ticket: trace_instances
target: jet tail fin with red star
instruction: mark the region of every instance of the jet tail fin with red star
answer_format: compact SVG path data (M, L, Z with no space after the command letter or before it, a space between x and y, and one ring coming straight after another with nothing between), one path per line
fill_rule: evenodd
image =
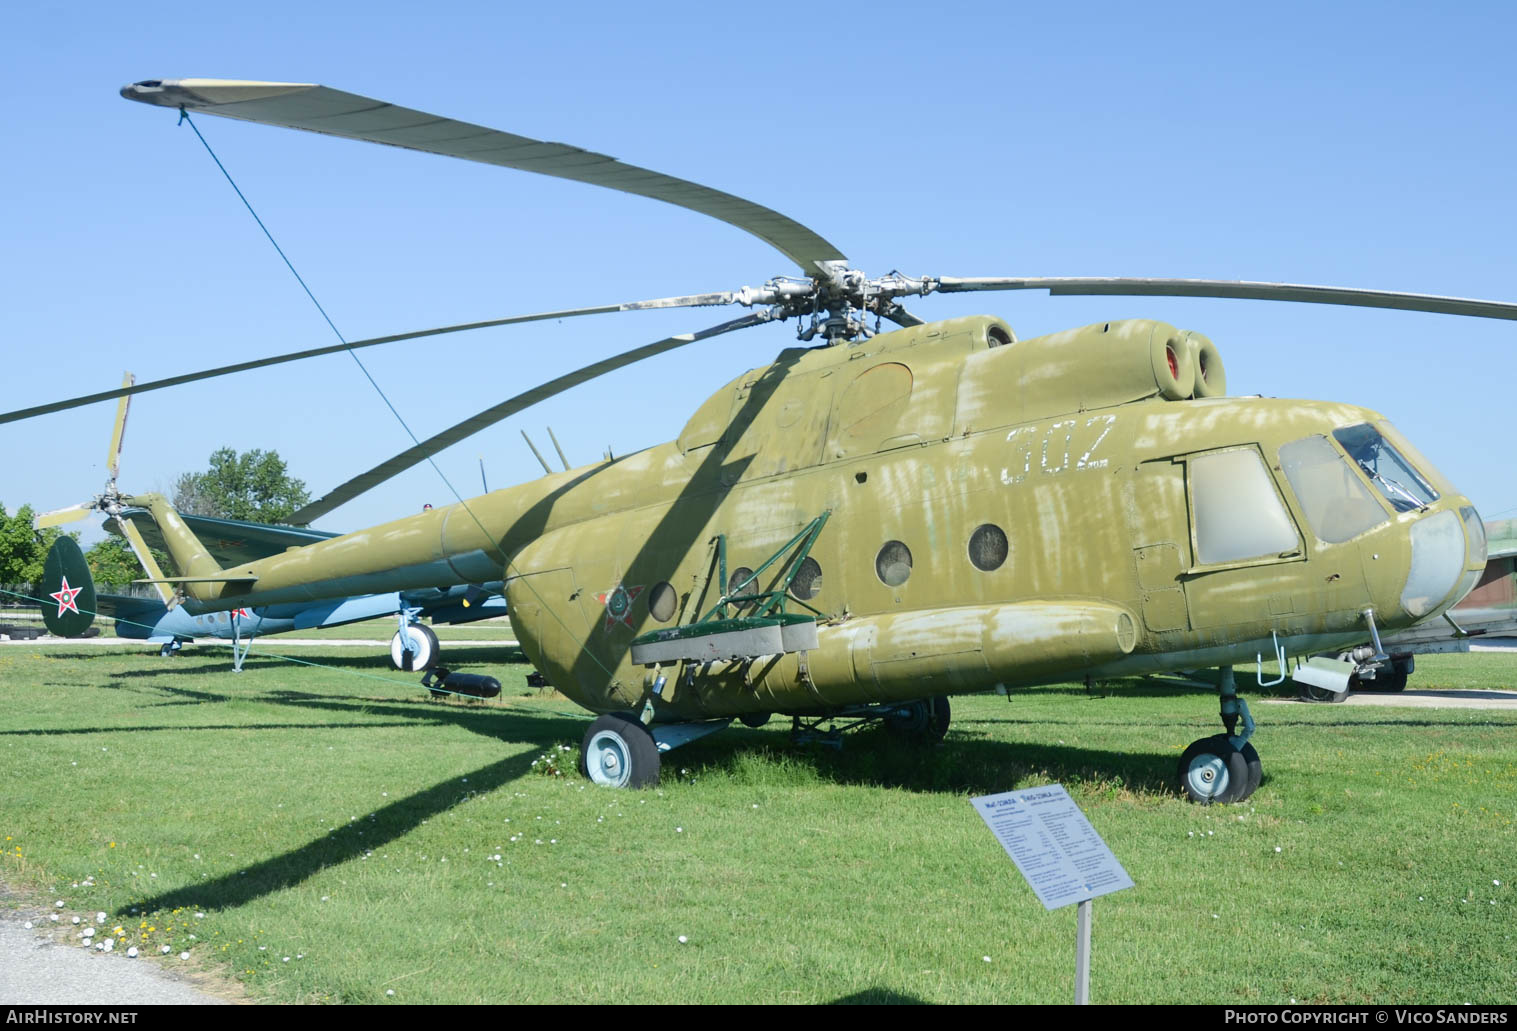
M42 591L41 610L47 630L57 637L80 637L92 625L97 609L97 599L92 577L81 549L73 537L61 536L54 542L45 560Z

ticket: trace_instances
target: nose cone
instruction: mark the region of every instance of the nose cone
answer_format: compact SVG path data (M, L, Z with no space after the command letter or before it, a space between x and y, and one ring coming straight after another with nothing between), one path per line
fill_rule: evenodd
M1482 524L1474 507L1466 504L1457 512L1449 509L1426 516L1413 524L1410 533L1412 554L1409 572L1400 599L1401 606L1412 617L1419 620L1433 616L1457 603L1474 587L1486 563L1486 540Z

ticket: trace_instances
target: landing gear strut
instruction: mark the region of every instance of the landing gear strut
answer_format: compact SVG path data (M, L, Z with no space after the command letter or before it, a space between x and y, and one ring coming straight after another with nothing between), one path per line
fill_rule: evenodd
M880 723L894 736L916 744L933 745L942 740L949 726L951 715L949 700L945 695L913 702L847 706L828 715L815 717L792 716L791 742L796 745L816 743L841 750L843 733Z
M1240 802L1251 796L1260 784L1262 777L1262 766L1258 753L1249 741L1254 731L1254 724L1245 701L1238 696L1231 666L1222 668L1220 714L1226 733L1197 740L1185 750L1177 765L1177 785L1190 800L1204 804ZM1243 721L1243 734L1236 734L1239 719Z

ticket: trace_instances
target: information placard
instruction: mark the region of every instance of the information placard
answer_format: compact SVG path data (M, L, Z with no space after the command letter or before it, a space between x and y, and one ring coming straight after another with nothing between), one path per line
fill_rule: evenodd
M1052 910L1132 887L1134 882L1063 787L1058 783L1044 786L970 799L973 805L1006 850L1045 907Z

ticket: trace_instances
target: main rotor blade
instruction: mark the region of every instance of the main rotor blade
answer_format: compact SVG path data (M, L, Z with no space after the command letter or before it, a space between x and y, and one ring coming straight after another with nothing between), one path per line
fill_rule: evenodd
M120 94L130 100L400 147L543 174L648 197L714 217L757 236L796 262L808 276L817 274L819 262L844 260L838 249L802 224L760 205L711 188L617 161L613 158L560 143L547 142L419 112L320 85L207 79L146 80L123 87Z
M1156 278L974 278L942 277L936 290L943 293L1029 289L1046 289L1052 295L1180 296L1285 301L1394 309L1487 318L1517 320L1517 303L1351 288L1262 282Z
M130 401L130 394L123 394L120 398L111 442L108 453L108 468L112 484L118 479L119 462ZM130 388L135 382L135 375L126 371L122 383L122 388Z
M736 302L739 295L733 292L717 292L539 313L427 329L302 350L137 384L124 384L121 388L100 392L0 414L0 423L12 422L94 403L269 366L382 344L484 328L605 313L663 308L717 306Z
M434 454L519 411L580 384L641 360L714 336L770 321L773 316L767 308L701 331L674 336L612 356L542 384L464 420L342 484L326 495L296 512L289 519L289 523L305 525Z

